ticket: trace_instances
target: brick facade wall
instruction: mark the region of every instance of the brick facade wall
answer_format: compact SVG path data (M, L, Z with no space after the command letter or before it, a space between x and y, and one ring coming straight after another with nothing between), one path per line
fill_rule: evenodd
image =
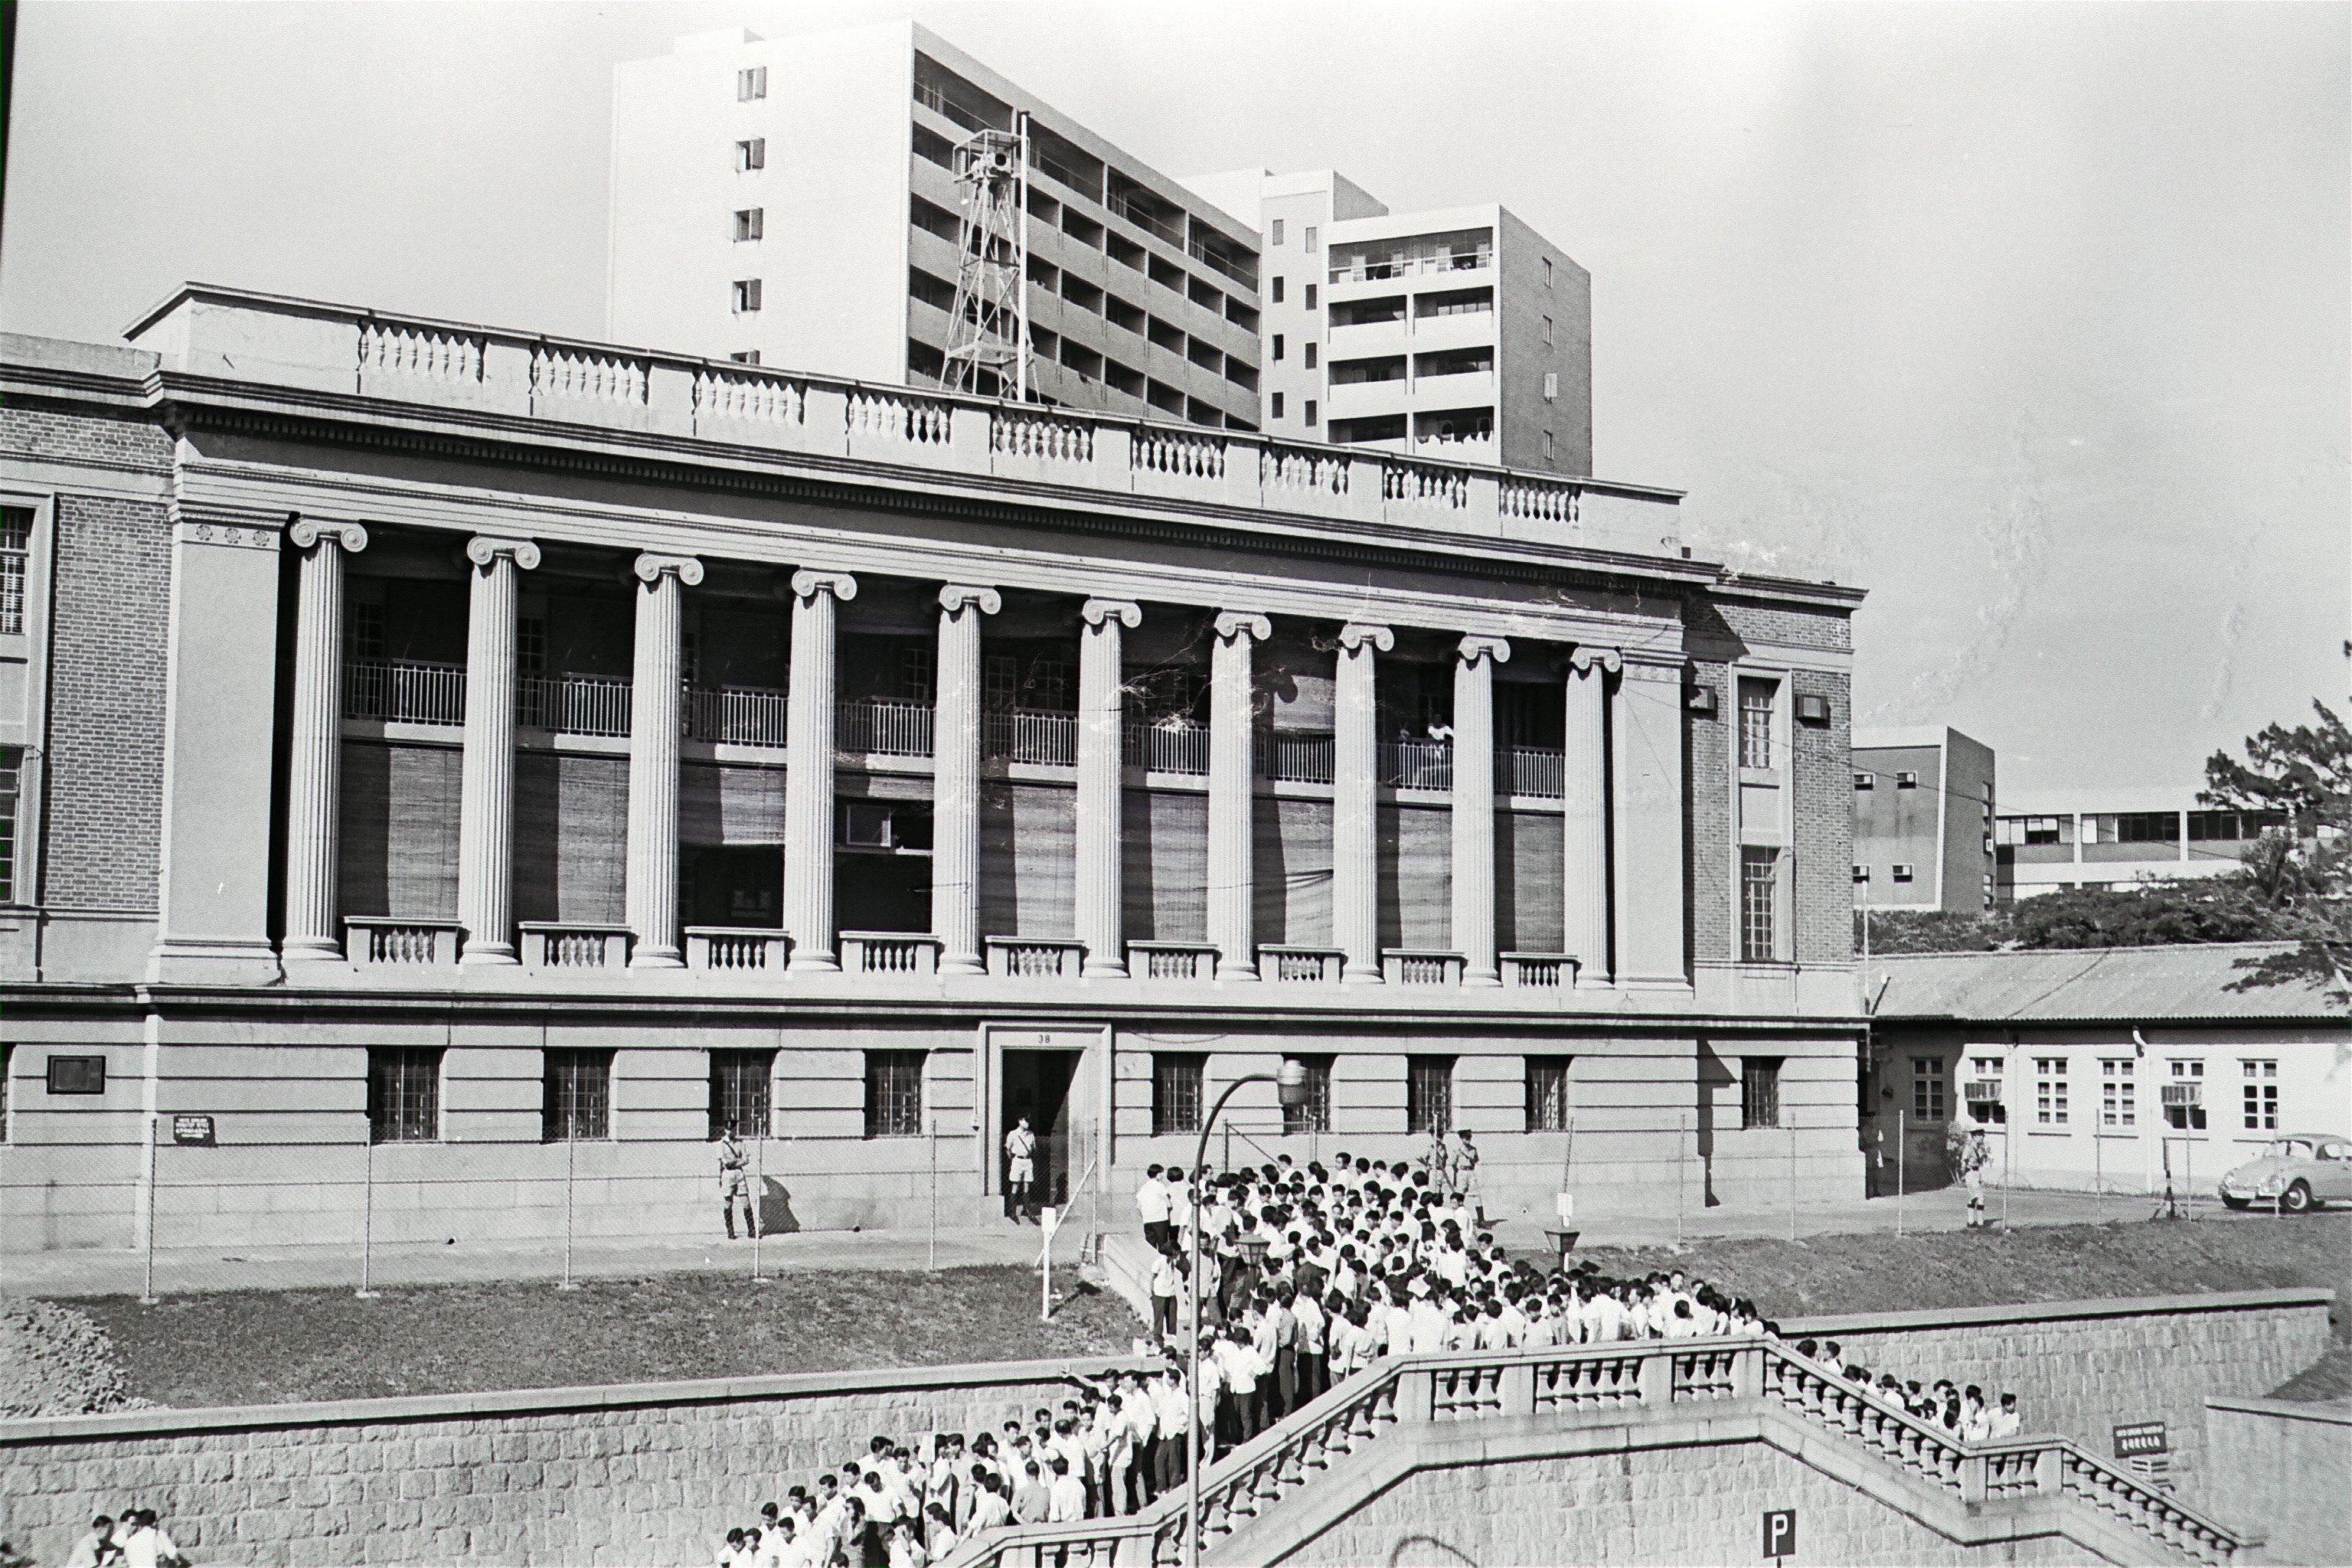
M1688 915L1692 957L1698 963L1723 963L1736 959L1736 936L1732 922L1733 828L1728 785L1736 702L1728 664L1700 661L1694 666L1693 682L1715 690L1717 711L1712 715L1691 715L1685 728L1688 749Z
M0 450L7 455L51 460L83 461L160 470L169 466L172 451L171 437L154 425L137 419L111 419L16 406L0 410Z
M58 498L42 900L57 906L151 911L156 907L164 744L164 674L170 572L169 521L161 503L68 494ZM48 420L37 431L45 440L62 441L79 426L85 444L110 451L136 447L126 427L101 421ZM11 415L11 434L20 420L39 422L39 416Z
M1708 601L1725 626L1743 641L1761 642L1835 651L1851 651L1852 644L1850 617L1846 615L1760 605L1717 595Z
M1831 718L1827 724L1797 724L1794 729L1793 788L1795 957L1800 964L1845 963L1853 960L1853 843L1850 679L1846 676L1800 670L1791 675L1796 694L1827 698Z

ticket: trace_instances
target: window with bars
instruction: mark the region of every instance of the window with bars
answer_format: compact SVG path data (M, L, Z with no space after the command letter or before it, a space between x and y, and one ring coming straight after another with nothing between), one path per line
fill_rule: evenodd
M2034 1062L2036 1125L2063 1126L2069 1122L2069 1105L2068 1062L2064 1058L2035 1058Z
M27 574L34 513L30 508L0 507L0 634L21 635L25 630Z
M1153 1134L1162 1135L1198 1131L1201 1126L1205 1057L1199 1053L1154 1052L1152 1058L1153 1096Z
M1770 963L1777 958L1777 851L1771 847L1748 846L1741 848L1740 907L1741 956L1748 963Z
M1329 1055L1311 1055L1286 1058L1286 1062L1296 1061L1305 1071L1303 1103L1282 1108L1285 1134L1318 1134L1330 1131L1330 1090L1332 1058Z
M519 674L525 677L537 677L546 674L548 642L547 621L544 616L520 616L518 620L517 648Z
M2168 1060L2169 1078L2164 1105L2166 1121L2170 1127L2182 1131L2203 1131L2208 1125L2207 1112L2201 1098L2205 1064L2201 1059L2177 1058Z
M17 902L18 823L22 795L23 751L19 748L0 748L0 906Z
M877 1050L866 1052L864 1135L868 1139L922 1135L922 1089L925 1053L919 1050Z
M611 1137L611 1086L614 1053L609 1049L550 1049L544 1053L541 1142L602 1141Z
M2243 1110L2243 1126L2248 1131L2275 1131L2278 1126L2277 1060L2242 1059Z
M1527 1059L1525 1074L1526 1123L1528 1131L1564 1131L1568 1129L1570 1061L1565 1058L1531 1058Z
M1774 766L1773 723L1778 681L1743 678L1738 682L1739 719L1739 763L1744 768L1769 769Z
M371 1142L430 1142L439 1139L439 1091L444 1052L436 1047L372 1047L368 1054L368 1124Z
M1780 1125L1780 1079L1784 1058L1767 1057L1742 1058L1741 1084L1741 1113L1743 1129L1776 1128Z
M1948 1085L1946 1061L1940 1057L1916 1057L1912 1058L1913 1079L1913 1117L1918 1121L1941 1121L1948 1120Z
M360 660L381 660L388 656L386 607L383 603L362 600L351 604L347 629L350 658Z
M2101 1058L2101 1125L2107 1128L2128 1129L2137 1125L2136 1088L2136 1062L2131 1058Z
M1412 1056L1408 1058L1407 1108L1407 1131L1421 1134L1453 1131L1453 1075L1456 1058L1451 1056Z
M731 1128L741 1137L757 1139L771 1136L771 1091L775 1053L770 1050L730 1049L711 1051L709 1058L709 1137L716 1139Z

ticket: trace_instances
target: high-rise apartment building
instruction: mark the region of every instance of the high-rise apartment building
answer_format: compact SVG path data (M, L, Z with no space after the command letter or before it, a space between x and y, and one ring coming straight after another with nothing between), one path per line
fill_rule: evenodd
M1584 475L1591 470L1590 275L1561 250L1499 205L1395 213L1337 173L1248 170L1187 179L1190 190L1259 228L1264 254L1264 426L1270 434L1538 470Z
M919 26L898 24L763 40L740 28L685 37L669 56L619 65L614 85L607 324L611 337L630 343L883 383L925 385L941 382L958 274L962 210L955 172L958 146L983 130L1025 136L1026 293L1033 397L1076 408L1245 429L1259 427L1259 257L1248 227Z

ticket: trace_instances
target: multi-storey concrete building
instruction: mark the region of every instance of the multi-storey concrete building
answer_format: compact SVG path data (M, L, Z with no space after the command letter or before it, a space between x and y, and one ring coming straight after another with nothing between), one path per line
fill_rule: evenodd
M961 209L954 149L983 129L1026 135L1027 286L1032 395L1053 405L1243 429L1259 427L1258 257L1251 230L919 26L901 23L764 40L739 29L687 37L669 56L619 65L614 82L607 331L617 341L892 384L940 385L958 278Z
M2235 870L2264 830L2286 826L2284 813L2207 808L2197 803L2195 787L2122 786L2021 792L2005 798L1993 829L2004 896L2029 897L2058 889L2112 889L2148 882L2215 875Z
M1188 188L1257 226L1264 255L1264 427L1271 434L1570 474L1591 472L1591 277L1559 247L1496 205L1394 215L1360 187L1330 170L1283 174L1247 170L1187 179Z
M1958 914L1980 913L1997 899L1994 837L1996 759L1992 749L1947 726L1856 729L1853 738L1853 895L1856 907L1874 910L1937 910Z
M1848 588L1730 574L1673 545L1675 493L1074 414L193 286L135 324L128 348L8 339L0 369L0 499L8 525L4 762L16 785L0 939L6 1236L16 1245L121 1245L151 1216L179 1242L357 1234L365 1190L377 1238L546 1234L572 1209L583 1232L715 1228L708 1137L729 1121L751 1131L771 1217L810 1226L889 1222L936 1183L953 1222L996 1204L1003 1133L1023 1113L1045 1131L1046 1190L1128 1190L1147 1160L1191 1162L1191 1131L1223 1082L1297 1058L1312 1094L1286 1114L1264 1085L1235 1100L1240 1126L1265 1149L1404 1157L1448 1124L1486 1134L1489 1210L1548 1214L1564 1179L1597 1210L1856 1190L1857 1012L1849 926Z

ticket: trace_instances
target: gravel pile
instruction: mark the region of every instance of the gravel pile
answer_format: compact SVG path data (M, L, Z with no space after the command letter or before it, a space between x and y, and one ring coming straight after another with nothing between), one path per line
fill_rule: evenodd
M0 1301L0 1417L51 1416L97 1413L147 1405L150 1402L129 1394L110 1342L96 1322L79 1311L42 1300L16 1299Z

